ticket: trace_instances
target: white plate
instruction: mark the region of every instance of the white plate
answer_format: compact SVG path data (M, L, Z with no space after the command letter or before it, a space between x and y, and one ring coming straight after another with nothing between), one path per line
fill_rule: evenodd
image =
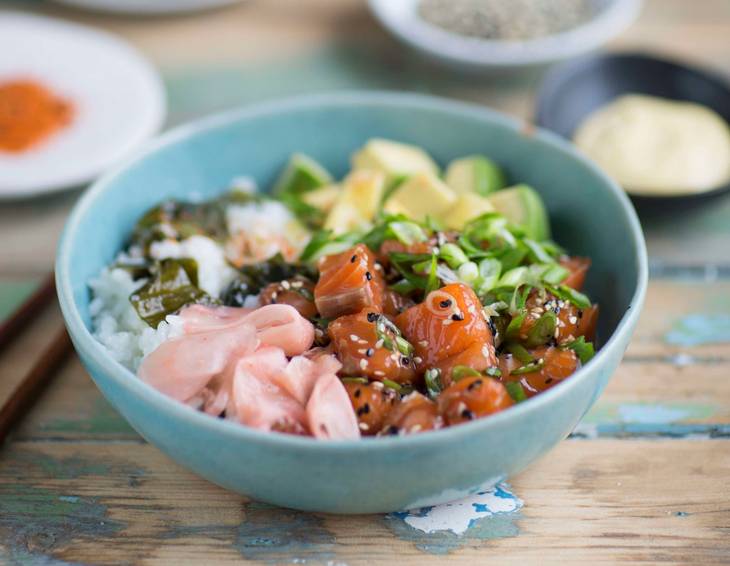
M241 0L54 0L60 3L80 8L114 13L135 14L167 14L199 11L231 5Z
M430 24L421 19L417 13L418 0L369 0L370 9L383 26L403 42L448 65L467 70L496 70L551 63L590 51L600 46L628 27L639 16L642 0L592 0L599 14L595 18L573 29L554 35L523 41L487 40L459 35Z
M71 101L74 107L74 119L70 125L29 150L18 154L0 153L0 198L18 198L62 189L86 183L130 153L159 129L165 116L165 97L162 82L153 67L131 46L111 35L86 27L57 20L11 12L0 12L0 83L20 77L39 81L60 96Z

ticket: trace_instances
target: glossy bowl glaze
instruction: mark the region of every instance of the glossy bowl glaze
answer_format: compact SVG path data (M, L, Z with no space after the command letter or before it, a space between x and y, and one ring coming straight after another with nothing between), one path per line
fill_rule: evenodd
M66 323L81 360L104 395L140 434L179 463L222 486L260 500L293 508L339 513L385 512L454 500L518 472L566 437L602 391L625 351L643 303L647 276L646 248L635 212L622 190L557 136L544 132L524 132L518 122L481 107L418 95L387 93L344 93L297 98L240 109L185 126L166 134L142 154L93 185L80 200L69 219L59 247L56 269L59 297ZM601 303L601 349L594 359L569 379L536 398L494 416L451 428L412 436L332 442L259 431L199 413L156 392L115 361L91 335L88 281L119 252L137 217L164 198L184 198L194 192L208 197L223 191L234 176L250 175L266 188L292 152L303 150L340 176L347 172L349 155L373 135L424 146L442 165L457 156L479 152L489 155L503 165L511 178L536 186L548 204L556 238L573 253L592 256L594 264L587 282L588 292Z

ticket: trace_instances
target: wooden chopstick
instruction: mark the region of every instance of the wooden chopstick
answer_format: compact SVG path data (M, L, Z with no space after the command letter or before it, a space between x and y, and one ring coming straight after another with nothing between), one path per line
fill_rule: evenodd
M7 435L19 418L25 414L39 397L41 393L60 364L69 353L72 345L65 328L61 327L56 333L52 342L41 354L38 360L24 377L8 399L0 408L0 445L4 441Z
M0 323L0 351L16 337L23 327L40 314L43 308L55 295L55 284L53 272L44 279L44 280L37 290L13 312L8 319Z
M61 327L56 333L52 342L41 354L39 358L30 370L22 379L12 392L10 396L0 408L0 445L4 441L7 435L20 417L24 415L37 399L57 368L71 349L71 342L65 328ZM16 338L27 324L40 315L45 307L55 295L54 273L50 273L37 290L13 312L10 317L0 324L0 351Z

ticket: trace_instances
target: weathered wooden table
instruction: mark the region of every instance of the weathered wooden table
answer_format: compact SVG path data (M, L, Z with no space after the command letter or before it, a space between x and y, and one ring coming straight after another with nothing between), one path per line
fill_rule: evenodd
M515 496L508 510L483 518L459 536L447 530L426 534L395 516L338 517L289 511L245 500L186 472L138 436L104 400L74 356L0 451L0 561L13 563L201 563L248 560L269 563L349 564L394 563L617 562L730 563L730 196L701 208L681 210L667 218L643 218L653 268L646 306L628 354L604 395L571 437L535 465L509 482ZM196 16L152 19L116 18L82 13L28 1L11 5L96 25L126 36L161 67L169 91L170 125L221 108L286 94L341 88L392 88L431 92L479 102L528 118L539 76L494 80L464 79L416 60L375 25L362 2L338 0L254 0L232 8ZM642 48L680 56L730 73L730 3L726 0L659 0L648 2L640 22L610 48ZM0 206L0 298L15 295L51 267L58 233L78 191L54 197ZM48 310L0 360L0 402L32 363L61 322L56 308Z

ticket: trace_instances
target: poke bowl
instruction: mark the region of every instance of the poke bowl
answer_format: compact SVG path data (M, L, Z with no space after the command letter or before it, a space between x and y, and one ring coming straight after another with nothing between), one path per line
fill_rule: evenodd
M215 483L249 497L285 507L335 513L389 512L451 501L486 488L519 472L567 436L603 390L625 351L643 303L647 278L646 250L638 219L625 194L604 174L554 134L524 129L519 122L482 107L414 94L355 92L300 97L253 106L218 115L167 133L143 153L96 182L75 205L59 245L56 268L59 299L69 333L81 360L102 393L143 437L179 463ZM203 272L190 273L185 245L156 220L185 210L183 231L205 203L218 203L232 183L245 204L264 210L262 225L273 225L283 203L292 214L312 211L290 200L292 189L324 175L346 180L336 184L339 204L358 170L348 175L350 159L373 169L392 162L394 147L397 163L427 163L432 172L410 176L396 175L378 193L395 200L352 240L353 214L331 207L322 232L289 236L302 257L316 248L320 254L312 303L335 324L361 314L361 336L346 330L340 347L332 328L305 321L302 312L262 289L252 307L245 297L231 303L201 291L221 283ZM513 329L486 324L506 308L522 308L536 293L546 302L532 311L555 309L544 347L573 359L570 375L534 390L530 376L543 375L547 356L504 367L501 359L521 359L520 347L501 354ZM368 416L353 392L371 386L402 408L416 400L431 416L426 427L389 418L378 435L368 436ZM307 392L306 408L295 402L302 389L285 394L289 385L253 376L278 355L287 376L294 362L307 369L327 357L329 370ZM560 312L589 299L601 305L595 333L596 355L584 357L583 336L560 337ZM400 268L404 253L390 254L392 266L371 256L373 235L388 232L403 238L439 239L425 255ZM329 261L339 269L364 269L365 293L349 293L344 303L322 289ZM485 337L474 368L445 363L439 352L455 352L472 317ZM437 294L442 307L461 306L438 328L440 343L435 348L412 329L432 315L420 308ZM396 267L408 284L387 280L389 294L396 288L408 300L394 316L378 314L372 287ZM455 412L440 402L453 389L482 390L483 384L502 396L478 417L459 397ZM251 320L264 313L297 322L282 355ZM430 218L439 197L457 200L448 188L478 179L482 194L464 196L459 218ZM151 326L142 330L141 361L122 357L130 333L103 332L139 315ZM374 348L389 348L399 367L390 374L368 371L367 323L373 323ZM496 242L527 249L505 273L482 272L483 265L492 265ZM592 262L579 291L571 291L564 249ZM240 357L222 406L210 389L235 350ZM167 281L184 282L187 307L160 293L169 266L177 269ZM266 416L282 407L272 392L286 400L293 416L284 428L271 425ZM478 263L472 276L443 257L445 249L468 251L464 263ZM239 277L270 265L265 258L226 266ZM132 286L105 293L99 275L113 272ZM189 382L191 372L207 376L200 386L179 395L178 372ZM475 246L463 241L464 234L485 231L500 238ZM497 178L521 185L493 193L485 184ZM278 202L252 193L252 187L276 187ZM515 208L533 219L522 227L512 223ZM513 298L486 300L511 283ZM167 249L149 268L146 250ZM239 220L244 233L258 220L244 214ZM116 294L122 307L104 307L104 297ZM510 193L524 206L497 206ZM463 163L453 174L438 171L449 163ZM276 281L281 293L299 279ZM484 165L497 164L499 175L484 174ZM342 370L357 355L358 372ZM233 338L209 332L236 328ZM309 350L325 334L332 342ZM474 277L484 286L477 299ZM135 247L139 235L154 237ZM344 354L348 339L358 346ZM294 353L290 342L306 342ZM250 358L265 350L269 358ZM195 223L191 239L201 236ZM359 312L350 310L353 295Z

